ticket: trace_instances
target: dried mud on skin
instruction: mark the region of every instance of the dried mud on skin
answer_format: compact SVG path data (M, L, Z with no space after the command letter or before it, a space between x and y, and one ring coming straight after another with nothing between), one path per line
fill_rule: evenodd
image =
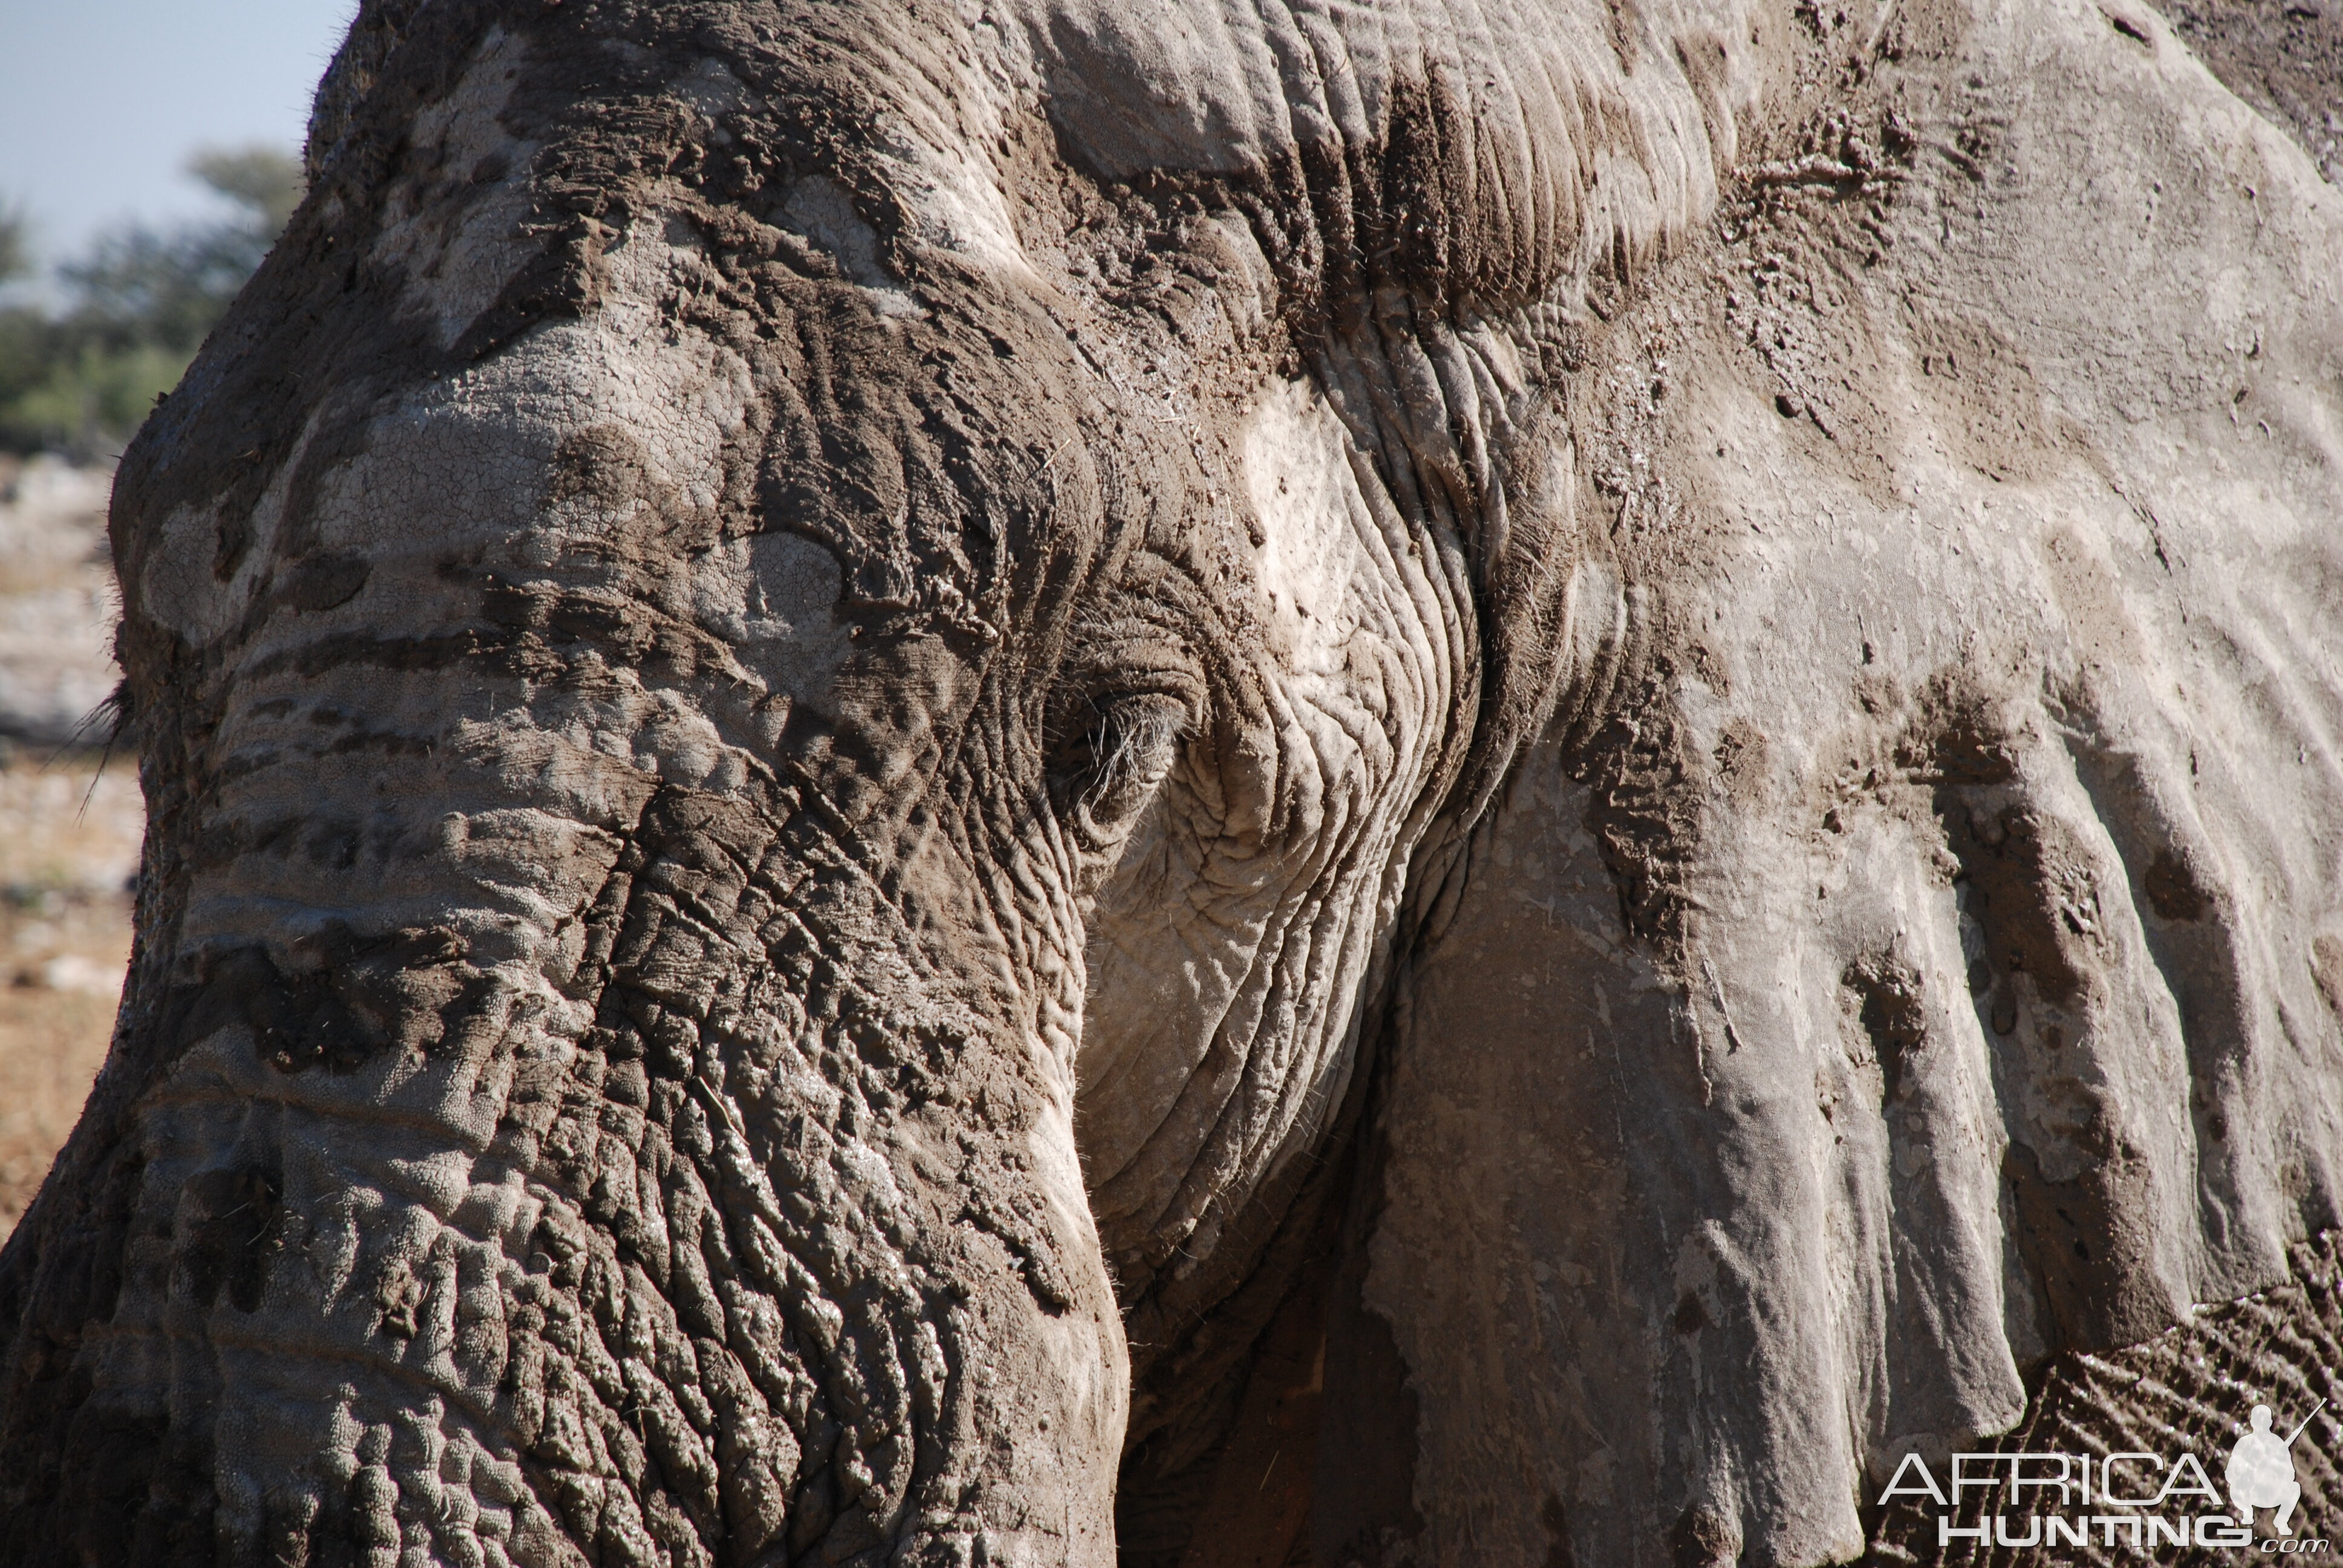
M2143 1342L2104 1353L2061 1353L2031 1375L2027 1415L2016 1431L1979 1446L1995 1452L2196 1452L2214 1473L2258 1400L2287 1412L2329 1402L2292 1451L2303 1493L2296 1515L2298 1536L2318 1537L2343 1494L2343 1231L2329 1231L2292 1249L2290 1282L2231 1302L2203 1307L2187 1322ZM2328 183L2343 183L2343 0L2157 0L2162 14L2223 85L2298 139ZM2044 1549L1981 1544L1970 1536L1938 1544L1936 1510L1901 1501L1877 1514L1865 1563L1990 1568L2044 1561ZM2006 1495L1997 1490L1971 1494L1952 1523L1957 1529L1988 1525ZM2110 1548L2097 1531L2086 1549L2061 1548L2057 1561L2096 1564L2136 1558L2127 1545ZM2232 1552L2191 1547L2158 1561L2207 1565L2236 1561ZM2111 25L2127 29L2110 8Z

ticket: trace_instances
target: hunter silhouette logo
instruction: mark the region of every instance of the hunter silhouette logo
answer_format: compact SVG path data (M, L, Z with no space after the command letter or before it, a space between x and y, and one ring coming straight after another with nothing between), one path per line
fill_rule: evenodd
M2293 1534L2291 1517L2302 1492L2295 1473L2291 1446L2328 1402L2323 1401L2282 1441L2271 1432L2272 1410L2265 1403L2252 1407L2249 1431L2240 1437L2233 1448L2224 1473L2231 1499L2241 1522L2250 1527L2256 1509L2274 1509L2273 1527L2280 1537Z

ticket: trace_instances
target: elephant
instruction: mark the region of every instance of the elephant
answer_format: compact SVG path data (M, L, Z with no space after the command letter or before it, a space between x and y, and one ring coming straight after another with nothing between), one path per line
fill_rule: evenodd
M2343 1094L2343 208L2291 128L2246 105L2139 0L364 0L317 96L307 198L267 262L122 459L112 509L123 689L150 811L131 969L111 1053L79 1125L0 1261L0 1558L26 1564L1805 1564L1936 1552L1934 1521L1891 1505L1900 1467L2056 1426L2069 1453L2155 1425L2210 1442L2265 1402L2290 1431L2330 1383Z

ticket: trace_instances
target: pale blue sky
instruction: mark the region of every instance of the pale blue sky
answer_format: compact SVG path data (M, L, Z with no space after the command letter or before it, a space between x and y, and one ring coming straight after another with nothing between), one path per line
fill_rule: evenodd
M212 210L205 190L180 172L186 155L199 146L270 142L296 151L304 133L311 92L355 8L355 0L0 0L0 200L22 205L35 219L36 249L45 262L77 252L93 233L132 217L156 223Z

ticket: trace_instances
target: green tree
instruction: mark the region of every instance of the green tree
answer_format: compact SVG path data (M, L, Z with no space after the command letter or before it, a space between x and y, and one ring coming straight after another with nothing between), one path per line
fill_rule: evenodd
M216 193L242 206L251 223L250 232L258 236L264 249L282 229L304 194L305 181L299 159L283 150L263 145L236 149L206 148L198 151L188 159L187 170Z
M15 444L7 440L7 413L19 398L47 377L55 327L41 311L20 306L0 307L0 450ZM27 221L20 207L0 207L0 286L24 277L33 270Z
M13 207L0 207L0 284L5 284L26 274L30 269L30 254L27 240L27 223L21 211Z
M0 309L0 449L55 449L84 458L97 457L126 441L159 395L175 386L192 355L274 242L303 192L298 160L277 148L201 149L188 160L187 171L232 205L226 217L161 229L138 224L97 238L82 256L56 269L66 297L62 310L24 306ZM25 222L14 213L0 213L0 281L26 269Z

